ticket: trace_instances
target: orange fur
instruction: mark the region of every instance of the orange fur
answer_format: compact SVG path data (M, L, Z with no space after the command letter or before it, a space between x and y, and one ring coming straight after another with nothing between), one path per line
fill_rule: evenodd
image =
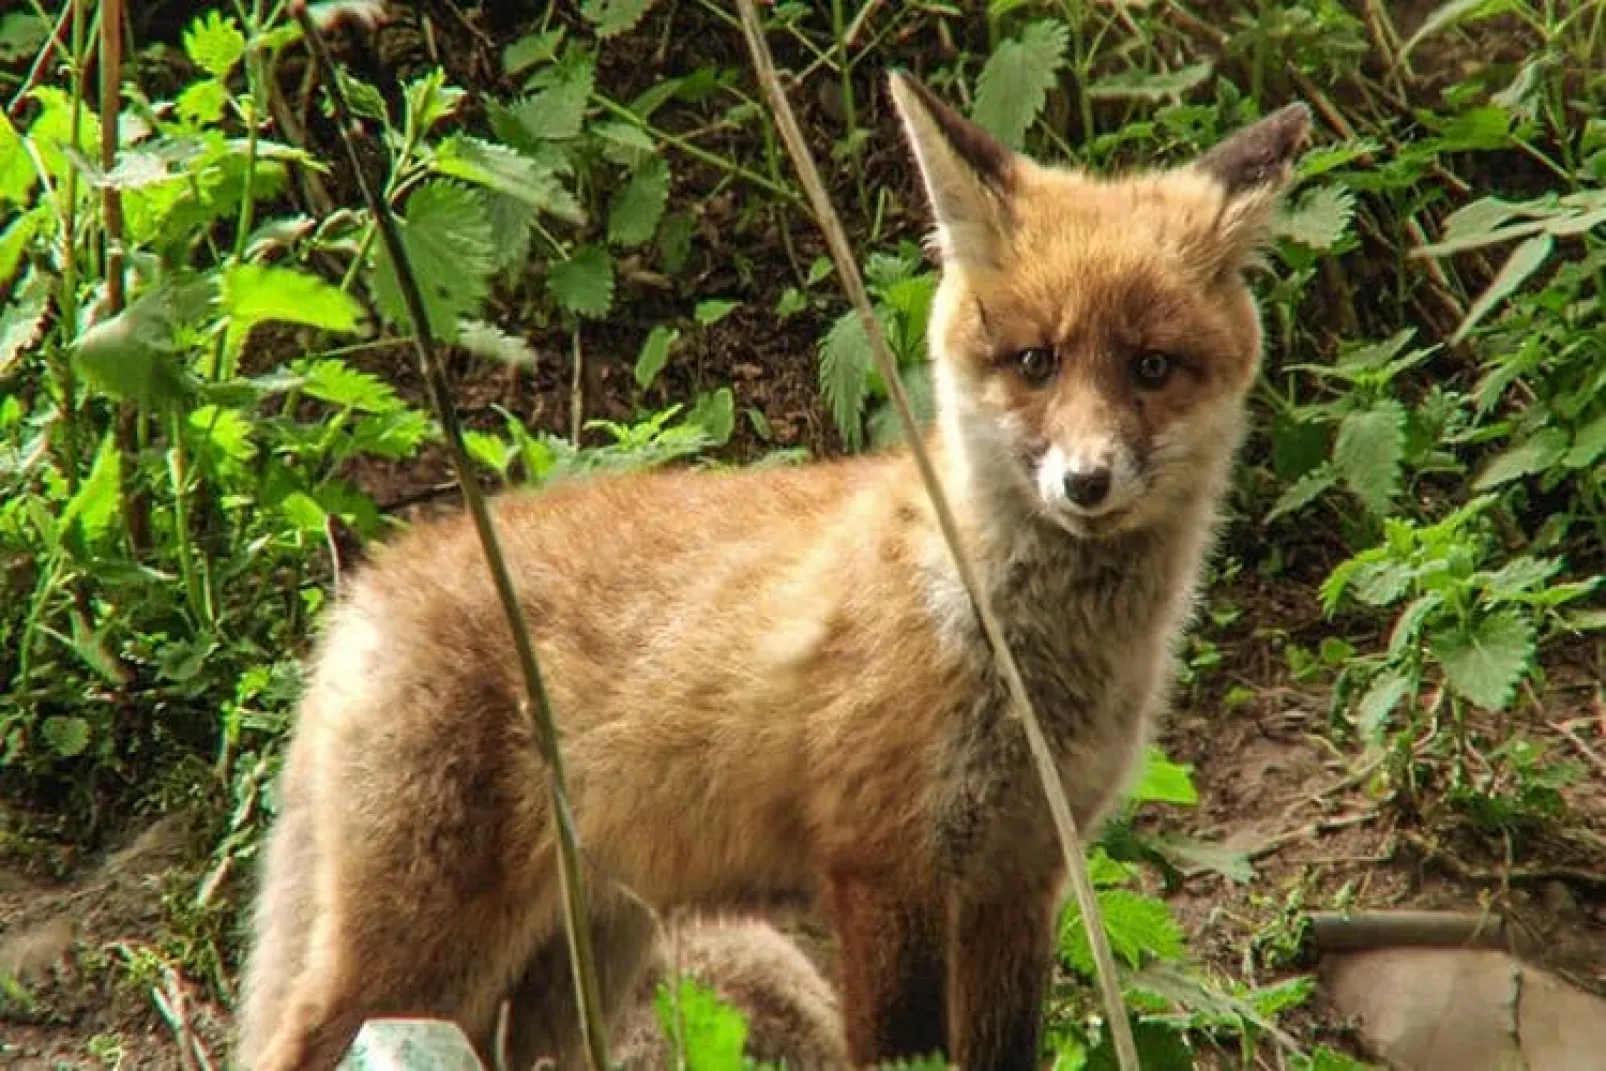
M1039 1005L1062 885L1060 857L1033 768L908 454L897 452L788 470L653 473L569 483L496 501L494 515L562 729L574 815L592 869L593 925L607 1006L626 1001L654 947L644 911L617 883L662 911L790 898L820 903L836 931L848 1053L857 1065L940 1049L970 1069L1034 1067ZM1187 168L1110 180L1041 166L1008 152L911 81L892 87L935 211L944 271L930 326L940 414L928 441L1059 758L1064 787L1081 827L1090 832L1123 790L1172 673L1172 646L1184 623L1241 428L1243 401L1260 357L1259 323L1239 270L1255 246L1306 120L1285 109ZM512 995L515 1067L557 1052L564 1067L579 1065L546 794L510 640L470 524L454 519L418 526L359 569L327 622L286 759L283 813L268 847L242 1014L241 1062L258 1071L332 1068L365 1016L421 1014L455 1018L486 1053L498 1003ZM1115 459L1108 503L1086 511L1065 502L1062 478L1088 459ZM1175 357L1177 369L1159 389L1134 388L1133 361L1155 351ZM1046 346L1058 361L1051 381L1028 385L1016 355Z

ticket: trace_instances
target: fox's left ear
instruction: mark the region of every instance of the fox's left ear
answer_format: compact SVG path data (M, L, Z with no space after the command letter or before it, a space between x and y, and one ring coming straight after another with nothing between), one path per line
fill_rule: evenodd
M1293 164L1308 135L1311 123L1310 109L1303 103L1289 104L1222 141L1191 164L1191 169L1206 175L1220 185L1226 195L1216 229L1227 260L1241 264L1269 239L1270 228L1277 201L1292 177Z

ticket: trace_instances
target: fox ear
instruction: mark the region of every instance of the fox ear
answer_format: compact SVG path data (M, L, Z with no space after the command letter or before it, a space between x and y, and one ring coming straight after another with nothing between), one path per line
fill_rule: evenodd
M1310 131L1311 117L1309 108L1303 103L1291 103L1220 142L1191 165L1194 170L1212 178L1226 194L1217 227L1227 257L1236 267L1267 241L1273 214L1279 197L1291 180L1294 162Z
M1006 199L1017 183L1023 159L982 128L959 114L919 81L897 71L889 77L891 95L920 171L935 220L937 245L944 262L980 269L997 269L1006 244L1010 225Z

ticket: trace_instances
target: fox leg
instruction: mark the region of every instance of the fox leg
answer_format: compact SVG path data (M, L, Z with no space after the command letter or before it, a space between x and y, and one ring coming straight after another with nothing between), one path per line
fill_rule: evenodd
M855 1067L948 1053L945 991L946 961L941 903L924 890L911 897L911 884L892 880L890 875L836 874L827 881L827 896L836 935L844 1026L849 1055Z
M1041 1066L1039 1054L1042 1004L1052 958L1054 906L1052 897L1034 896L1023 890L1012 895L977 897L960 893L953 898L949 916L952 954L948 979L949 1014L954 1026L954 1059L965 1071L1030 1071Z

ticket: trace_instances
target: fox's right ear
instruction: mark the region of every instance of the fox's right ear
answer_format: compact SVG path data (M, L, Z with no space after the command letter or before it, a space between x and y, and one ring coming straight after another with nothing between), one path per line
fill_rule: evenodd
M978 125L960 115L916 79L896 71L889 77L890 91L915 158L935 219L937 244L944 263L985 270L997 269L1008 239L1010 223L1006 199L1016 185L1023 159Z

